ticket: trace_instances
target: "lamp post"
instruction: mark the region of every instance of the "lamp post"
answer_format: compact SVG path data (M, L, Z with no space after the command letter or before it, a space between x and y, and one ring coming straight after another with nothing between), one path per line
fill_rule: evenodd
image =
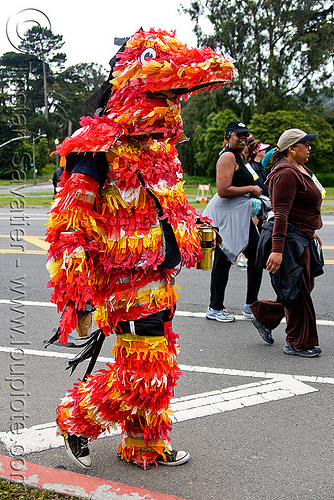
M33 156L33 185L36 185L36 175L35 158L35 142L38 138L43 137L47 137L47 135L45 134L39 134L35 139L33 136L32 140Z
M21 136L13 138L0 145L0 148L12 142L17 140L21 140L26 138L30 138L30 136L26 135L28 136Z
M60 155L56 154L56 170L59 166L59 156ZM56 150L57 148L58 143L59 145L59 140L56 138L54 142L55 144Z

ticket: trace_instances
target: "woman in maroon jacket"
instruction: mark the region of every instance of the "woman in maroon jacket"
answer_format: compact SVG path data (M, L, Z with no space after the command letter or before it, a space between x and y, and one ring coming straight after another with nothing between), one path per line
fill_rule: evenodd
M272 239L272 249L266 264L266 268L270 273L275 274L281 266L288 223L307 236L310 242L314 238L321 244L319 237L315 234L315 230L320 229L322 225L320 209L322 198L322 187L310 169L304 165L308 161L311 147L308 142L316 138L317 134L308 134L298 129L289 129L282 134L278 141L279 154L280 158L270 173L266 181L269 186L269 193L273 211L275 216ZM310 245L307 245L301 258L303 267L301 286L297 299L290 309L285 308L278 300L274 301L261 300L251 304L252 316L252 321L263 339L270 344L274 343L272 336L272 330L277 327L285 315L286 321L286 342L283 353L307 357L315 357L321 353L318 340L315 313L312 300L310 295L314 285L314 277L311 271L311 260Z

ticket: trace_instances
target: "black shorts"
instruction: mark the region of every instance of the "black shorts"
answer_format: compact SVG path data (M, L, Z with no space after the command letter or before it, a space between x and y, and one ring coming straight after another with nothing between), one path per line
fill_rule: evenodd
M164 323L171 321L174 315L174 310L166 309L166 310L155 313L146 317L131 321L120 321L117 326L116 330L116 334L132 333L133 335L144 336L164 336L165 330Z

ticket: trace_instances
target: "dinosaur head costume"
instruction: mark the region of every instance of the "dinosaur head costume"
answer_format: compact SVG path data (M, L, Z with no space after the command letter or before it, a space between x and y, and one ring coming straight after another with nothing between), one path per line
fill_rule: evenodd
M51 299L62 312L59 343L66 343L68 334L76 328L78 312L93 306L95 322L105 335L118 333L114 348L115 363L86 381L79 382L59 406L57 422L62 433L94 438L117 422L121 426L123 439L119 450L123 458L145 467L161 456L165 459L171 425L169 405L179 374L176 359L178 336L172 331L171 320L178 295L174 281L181 265L192 268L202 256L196 221L200 217L187 201L183 187L181 166L175 145L182 139L181 97L207 89L211 90L231 81L233 73L233 65L230 59L216 53L211 48L190 49L175 38L173 33L152 29L146 32L139 30L129 39L113 61L110 79L90 102L95 104L95 116L81 118L81 128L59 146L56 151L72 165L62 180L63 185L52 208L47 234L50 247L47 267L51 276L49 286L54 288Z
M179 142L182 132L182 126L180 102L181 96L190 94L203 90L211 90L231 82L233 74L233 65L230 59L214 52L211 48L190 49L174 37L174 33L152 29L146 32L139 30L127 41L123 51L117 54L115 63L110 75L110 96L101 117L86 117L81 120L82 129L80 129L58 147L58 152L63 156L73 151L108 151L116 142L145 136L152 137L160 137L173 143Z

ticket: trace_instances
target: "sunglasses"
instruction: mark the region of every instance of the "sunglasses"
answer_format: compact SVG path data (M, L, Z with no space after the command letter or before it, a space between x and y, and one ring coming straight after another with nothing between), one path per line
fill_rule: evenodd
M236 136L239 138L244 137L248 138L250 134L247 132L236 132Z
M307 142L300 142L293 145L293 147L294 147L298 145L303 145L307 148L311 148L311 145Z

